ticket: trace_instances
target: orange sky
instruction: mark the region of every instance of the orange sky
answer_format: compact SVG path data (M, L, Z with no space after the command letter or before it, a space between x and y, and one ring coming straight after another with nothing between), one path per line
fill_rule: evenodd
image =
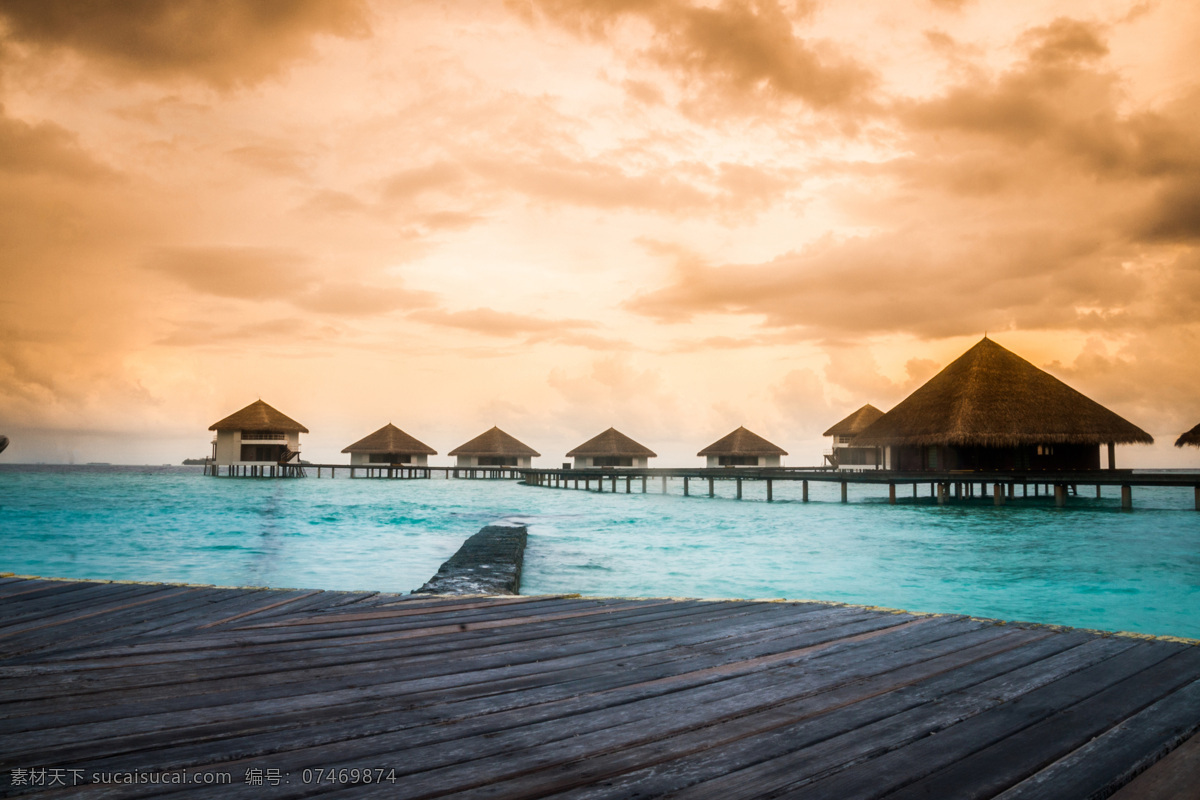
M1195 466L1198 456L1169 446L1200 419L1200 5L1191 0L1152 2L927 0L838 3L798 0L526 0L419 3L316 0L284 4L227 0L0 0L0 431L13 439L4 461L172 462L208 453L208 425L259 397L306 424L305 458L344 461L340 448L391 421L444 453L496 423L558 463L564 452L612 424L658 451L661 463L696 463L695 452L741 423L790 450L789 465L819 464L824 429L866 401L887 409L985 333L1154 434L1154 448L1122 448L1121 464Z

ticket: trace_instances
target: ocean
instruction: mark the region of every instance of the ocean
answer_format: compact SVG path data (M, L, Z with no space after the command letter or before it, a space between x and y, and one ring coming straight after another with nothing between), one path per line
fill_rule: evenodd
M54 466L2 465L0 469L0 571L54 577L400 592L415 590L471 535L487 524L522 523L531 531L522 580L522 594L578 593L597 596L810 599L1200 639L1200 521L1190 489L1134 488L1134 511L1122 512L1115 487L1096 500L1087 486L1061 510L1048 497L1020 499L995 508L989 496L937 506L924 486L917 500L901 485L898 505L888 506L885 486L850 486L850 503L840 504L837 484L810 483L810 503L800 503L800 486L776 481L774 503L765 503L765 486L748 481L742 502L733 498L733 483L719 483L715 500L694 481L692 496L684 499L679 479L661 496L657 479L649 480L650 493L614 494L530 487L508 480L212 479L191 467Z

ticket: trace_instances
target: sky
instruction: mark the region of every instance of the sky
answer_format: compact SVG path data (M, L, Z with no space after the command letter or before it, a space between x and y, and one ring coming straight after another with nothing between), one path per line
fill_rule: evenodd
M695 452L742 424L783 447L792 466L821 463L824 430L866 402L887 410L986 334L1151 433L1157 444L1119 448L1118 466L1197 466L1200 453L1170 446L1200 419L1200 31L1195 0L877 0L481 0L433 2L346 0L0 0L0 431L13 439L0 461L171 463L210 452L208 426L259 397L307 426L305 459L341 463L340 449L390 421L443 454L495 424L542 452L544 466L611 425L657 451L660 465L698 464Z

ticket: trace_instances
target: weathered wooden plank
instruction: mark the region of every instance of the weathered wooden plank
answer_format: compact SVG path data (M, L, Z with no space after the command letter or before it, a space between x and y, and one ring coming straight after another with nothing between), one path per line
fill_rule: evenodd
M9 655L40 647L42 643L54 641L70 634L70 628L51 632L50 629L78 625L85 622L90 626L101 624L110 624L113 617L122 612L152 603L158 603L183 594L188 590L164 589L139 594L132 597L119 599L111 604L98 604L42 620L31 621L12 626L0 634L0 650ZM96 619L103 616L111 617L107 620Z
M213 642L213 634L187 637L196 646L181 654L187 660L196 662L195 667L168 660L157 673L144 670L147 664L154 665L165 660L162 652L149 657L141 645L104 650L111 657L98 664L85 664L85 669L92 667L110 668L118 665L122 657L128 666L138 670L135 681L145 686L152 683L156 674L171 685L192 677L217 675L221 665L235 663L241 657L256 666L256 671L271 671L284 661L295 665L297 657L308 659L315 653L344 660L352 658L356 652L369 653L391 652L397 655L446 654L448 650L468 651L480 644L488 644L498 640L495 634L487 631L462 631L456 628L453 634L413 641L380 642L375 638L350 637L342 640L327 638L307 648L298 646L290 640L283 645L284 650L244 636L233 642L223 641L220 646ZM500 636L517 641L544 636L550 638L568 635L576 628L577 620L516 626L512 631L504 631ZM622 607L609 606L611 613L598 617L583 618L582 622L606 622L611 624L636 622L636 617L656 610L652 605L635 604ZM24 667L0 668L2 672L22 675L38 668L35 663ZM119 672L109 669L108 675L114 677L118 685L126 680L129 671ZM152 654L159 650L153 641L148 647ZM200 672L193 674L185 670L194 669Z
M411 753L411 747L420 741L412 739L413 735L446 739L460 739L462 735L462 726L447 728L434 719L433 724L424 730L401 735L399 739L392 737L381 738L377 737L370 741L359 738L345 744L350 748L360 750L365 746L369 749L377 750L382 747L385 752L400 752ZM324 748L319 751L310 750L303 753L296 754L295 758L308 759L317 758L317 763L331 763L330 758L340 760L348 757L347 748ZM640 686L643 696L652 696L657 693L666 696L675 696L673 690L678 690L679 686L659 681L651 681ZM271 757L270 762L273 766L283 765L289 769L293 768L300 769L303 764L312 762L284 760L277 753ZM751 670L746 676L753 681L762 681L767 677L764 673ZM483 707L484 712L493 711L480 720L480 724L486 724L497 716L493 709ZM794 682L785 675L773 682L778 686L785 687ZM843 680L837 675L842 672L841 667L833 667L829 674L835 676L833 680ZM565 722L569 726L579 724L579 716L573 716ZM714 683L711 672L705 680L696 685ZM587 694L585 702L595 702L596 694ZM726 687L723 691L734 696L738 693L735 689ZM407 758L406 763L411 770L411 765L421 763ZM921 628L935 630L938 626L926 624ZM978 626L979 623L963 620L963 624ZM999 634L1003 636L1009 633L1000 628ZM939 620L929 620L935 623Z
M741 735L742 731L705 728L682 736L676 741L652 745L664 749L643 766L598 782L588 783L564 796L578 800L661 795L741 770L928 703L949 692L959 691L1007 672L1036 663L1079 646L1089 638L1084 634L1048 634L1043 631L1025 631L1020 639L1003 636L973 643L967 636L918 648L891 670L877 671L872 658L862 664L863 683L840 687L823 698L827 708L811 707L778 725ZM590 766L591 759L577 766ZM679 752L691 744L690 752Z
M1110 800L1195 800L1196 776L1200 774L1200 735L1196 735L1173 751L1112 796Z
M144 670L130 669L115 674L120 680L99 685L87 676L68 676L63 680L27 685L25 695L9 696L0 707L0 716L10 717L24 710L41 716L62 709L81 710L97 704L107 709L127 697L126 702L145 703L178 696L183 685L188 696L203 695L206 689L225 692L233 679L241 689L270 688L282 694L293 690L286 686L313 677L325 680L351 674L357 682L370 682L378 670L390 673L401 671L408 680L445 674L466 674L473 670L536 663L535 672L552 673L556 667L551 660L579 654L597 660L630 658L637 652L664 650L677 645L661 636L662 627L628 635L619 643L597 642L588 633L531 643L527 640L500 647L490 646L450 662L437 653L425 657L408 657L399 671L395 655L385 648L361 654L354 664L335 654L316 663L307 658L299 662L274 660L266 663L252 655L247 663L255 669L230 672L225 659L211 664L211 674L203 673L180 680L150 685ZM713 632L722 632L728 614L705 622ZM688 639L696 640L697 626L688 626ZM311 683L294 689L303 692L313 687ZM653 644L633 649L644 640ZM85 693L94 695L90 703ZM766 620L759 627L772 624Z
M381 716L365 720L355 720L340 726L344 730L340 735L338 724L308 725L300 731L286 731L279 745L271 744L272 736L244 736L232 741L228 737L221 740L223 752L238 752L240 757L283 749L294 749L311 744L305 740L314 736L329 742L344 738L355 738L406 725L393 715ZM405 717L408 726L426 724L425 735L437 738L457 738L464 729L462 723L448 729L445 724L453 717L468 720L472 712L480 716L478 723L485 726L498 724L501 715L493 698L479 698L471 709L472 700L449 705L438 703L428 715L407 707ZM529 693L522 694L523 702L542 702L538 712L544 719L571 713L571 709L564 706L559 714L547 708L551 702L567 696L575 705L600 706L622 702L622 698L604 697L601 691L606 688L595 683L583 687L577 679L575 690L571 690L571 682L551 681L544 691L552 695L529 699ZM184 745L147 754L148 762L137 761L139 768L168 769L211 757L211 744L193 746ZM637 672L625 674L608 670L600 676L613 688L621 690L623 681L639 677ZM670 691L679 687L676 683L665 687L662 682L653 680L633 689L645 695ZM121 765L100 759L88 768L107 769ZM130 755L121 759L128 767ZM168 759L186 759L179 764ZM626 691L624 701L630 699ZM706 682L702 679L693 683Z
M386 699L461 685L468 680L474 685L481 685L489 693L496 691L495 683L504 675L531 668L544 675L537 664L522 667L487 670L475 674L458 672L430 679L398 680L350 689L341 688L292 696L287 702L277 698L265 701L258 698L234 705L205 708L170 714L151 713L135 718L4 735L0 734L0 751L14 756L44 749L69 752L73 758L81 758L101 747L114 747L134 736L146 734L159 738L167 727L182 729L181 734L189 738L227 733L231 724L236 729L265 724L270 718L280 715L287 717L311 713L316 708L331 707L338 711L349 702L369 712ZM912 624L888 615L880 615L880 619L811 634L801 649L756 658L727 667L710 667L706 672L713 678L735 671L758 670L768 665L799 659L848 639L870 637L899 624ZM67 750L67 745L82 738L81 750ZM218 729L207 731L206 726L217 725Z
M0 716L12 716L23 702L36 713L55 711L56 707L80 709L93 704L112 706L123 689L135 692L139 703L177 696L181 682L186 684L189 693L203 693L205 683L225 688L235 678L240 687L273 686L302 680L311 675L327 677L350 673L365 681L375 669L395 670L398 658L404 658L404 674L411 678L531 662L543 662L575 654L592 654L598 659L634 656L640 650L628 649L650 641L641 650L663 650L679 644L661 635L666 631L694 644L698 642L696 632L707 629L717 634L729 635L728 621L735 616L762 616L762 609L746 605L718 608L710 605L693 607L688 615L644 612L641 617L625 616L618 620L605 619L588 628L558 636L543 636L542 632L487 637L470 651L460 650L453 661L447 660L440 649L383 646L337 649L318 658L295 656L267 661L252 650L245 658L228 655L210 662L204 671L191 676L177 671L150 671L133 662L117 673L102 664L113 679L100 682L91 674L75 670L55 681L56 674L37 682L34 673L19 673L23 687L4 696ZM745 625L744 636L752 630L778 626L778 620L768 619ZM596 640L596 632L622 633L620 641ZM621 631L618 627L637 627L637 632ZM89 704L87 693L96 696ZM543 671L553 671L548 662Z
M96 604L113 604L127 597L148 594L161 590L162 587L130 584L115 585L109 584L93 584L89 585L72 585L72 591L56 592L47 596L38 595L37 599L18 604L0 600L0 634L9 629L15 629L30 620L48 621L74 613L80 608Z
M1200 728L1200 681L1194 681L1187 686L1167 696L1003 793L997 800L1038 800L1049 797L1098 797L1107 795L1153 764L1151 772L1161 772L1161 779L1145 773L1113 796L1114 800L1124 800L1196 796L1196 782L1200 775L1200 738L1195 735ZM1189 741L1172 750L1167 759L1157 761L1167 751L1189 737ZM1190 749L1190 766L1175 766L1176 761L1185 763Z
M1130 677L1007 737L893 793L896 800L953 796L967 799L991 797L1011 787L1111 729L1124 720L1194 680L1200 669L1200 648L1190 648L1165 659Z
M137 626L153 620L158 614L169 614L179 609L195 610L194 597L201 590L172 587L122 598L110 603L95 603L42 625L27 623L30 628L0 637L0 647L9 657L37 651L68 650L89 643L98 643L126 637L134 633Z
M475 753L459 751L471 767L456 779L465 783L455 788L466 796L497 798L520 798L561 792L727 744L816 717L938 676L945 672L1016 648L1031 635L1027 632L991 631L997 639L980 645L976 652L952 652L941 659L921 659L904 667L872 673L878 666L864 665L848 674L842 663L795 671L788 682L760 689L749 685L704 687L701 691L672 694L648 705L646 719L626 718L622 724L566 738L544 734L529 742L529 735L503 737L488 749L486 743L460 742L458 746L475 748ZM419 797L432 792L437 781L455 781L449 770L415 776L400 796ZM431 757L418 749L404 751L425 766ZM488 763L476 759L490 748L499 756Z
M885 754L975 716L999 704L1097 664L1108 663L1113 657L1133 648L1131 641L1090 639L1077 646L972 684L969 692L944 693L938 682L916 690L926 702L890 714L895 698L887 699L880 715L870 703L832 713L825 718L782 731L781 753L769 752L745 768L732 770L695 784L677 793L680 798L722 796L734 798L752 798L807 785L860 763L877 763Z
M17 579L16 583L5 586L0 593L0 599L6 604L12 602L24 602L31 599L40 599L54 594L70 592L99 585L108 585L107 583L99 584L95 582L62 580L34 579Z
M806 798L876 797L907 785L972 754L1017 731L1104 690L1164 660L1177 652L1181 646L1140 642L1112 658L1059 679L1052 683L1008 697L1004 703L990 703L985 710L954 724L927 728L926 735L863 764L798 790Z

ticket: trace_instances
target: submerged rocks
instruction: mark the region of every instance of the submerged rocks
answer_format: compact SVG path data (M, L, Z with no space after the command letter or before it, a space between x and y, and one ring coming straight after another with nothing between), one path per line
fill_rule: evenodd
M451 558L442 564L436 575L413 593L447 595L514 595L519 593L521 571L528 530L525 526L486 526L469 538Z

